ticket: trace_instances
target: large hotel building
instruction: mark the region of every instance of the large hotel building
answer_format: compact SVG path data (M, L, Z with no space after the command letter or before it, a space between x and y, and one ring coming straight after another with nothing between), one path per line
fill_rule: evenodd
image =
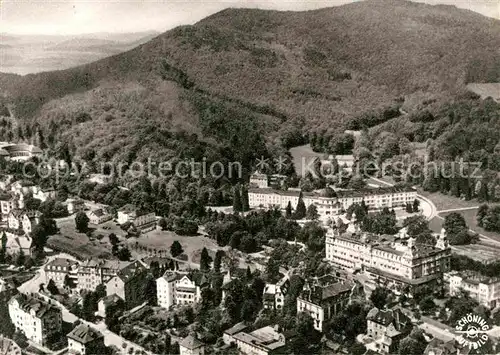
M435 246L420 244L416 244L414 238L408 238L404 231L397 236L385 235L375 235L364 233L351 233L339 234L336 230L329 229L326 238L326 258L333 264L338 267L352 272L361 271L380 284L390 287L397 292L408 286L410 290L422 284L435 285L442 284L443 273L449 271L451 251L446 240L443 229Z
M303 198L306 208L310 205L316 205L319 215L323 217L330 215L337 215L348 208L353 204L364 201L367 206L372 209L381 209L385 207L391 208L402 207L409 203L413 203L417 195L416 190L412 188L402 187L385 187L381 188L369 188L361 190L343 190L333 191L332 189L330 194L324 193L302 192ZM251 188L248 193L249 197L249 206L252 208L276 208L285 209L290 201L293 208L297 206L300 190L277 190L270 188Z

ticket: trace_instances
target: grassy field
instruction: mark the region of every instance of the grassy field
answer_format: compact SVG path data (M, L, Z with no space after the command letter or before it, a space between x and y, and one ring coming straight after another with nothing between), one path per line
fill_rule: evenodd
M485 235L486 236L497 241L500 241L500 233L486 231L482 228L477 225L476 217L477 209L470 209L472 210L457 211L457 213L459 213L463 216L467 223L470 229L479 234ZM439 215L444 218L445 217L452 212L446 212L448 213L443 213ZM500 249L498 252L500 253Z
M484 99L484 98L491 97L496 100L500 100L500 83L469 83L467 86L468 89L479 95Z
M452 196L446 195L439 193L432 193L425 191L424 192L421 188L417 188L418 194L419 194L428 198L435 204L438 211L445 210L453 209L464 208L479 206L479 203L475 200L471 200L467 201Z
M141 246L153 249L165 251L169 252L172 244L176 240L180 242L189 261L195 263L199 263L199 255L204 247L208 249L210 254L214 255L216 250L219 249L215 241L206 237L200 235L198 236L181 236L169 231L164 231L157 229L137 238L128 238L127 243L131 246L130 250L135 249L136 242ZM140 255L142 250L137 250L136 253Z
M111 244L106 236L113 232L119 236L125 233L111 221L101 225L97 226L90 224L89 227L94 230L90 239L85 233L80 233L76 231L75 226L74 216L75 215L55 220L59 229L59 233L50 237L48 241L48 246L54 249L67 252L81 259L96 257L109 257L111 254ZM104 239L99 237L104 235ZM107 225L108 229L103 228Z
M494 262L492 261L500 260L500 249L495 247L482 244L470 244L472 245L452 246L452 252L459 255L463 255L475 260L485 263Z

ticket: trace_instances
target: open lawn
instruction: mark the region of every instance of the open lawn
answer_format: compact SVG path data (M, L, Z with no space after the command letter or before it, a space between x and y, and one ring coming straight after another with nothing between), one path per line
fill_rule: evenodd
M195 236L182 236L170 231L163 231L157 227L157 229L142 235L137 238L128 238L127 243L131 246L130 249L134 250L140 255L142 250L134 248L137 242L140 246L159 251L161 250L169 252L172 244L176 240L180 242L189 261L195 263L199 263L199 254L204 247L215 252L219 248L214 240L208 238L201 235Z
M500 234L495 232L490 232L486 231L482 228L477 225L476 217L477 209L470 209L472 210L455 211L462 215L467 223L467 224L471 230L479 234L481 234L497 241L500 241ZM439 214L441 217L445 218L449 214L453 212L447 212ZM497 251L500 253L500 250Z
M106 236L112 232L116 226L115 227L111 221L99 226L89 225L89 227L93 230L91 239L84 233L80 233L76 231L75 226L74 216L75 215L55 220L59 229L59 233L50 237L47 244L51 248L57 250L66 252L80 259L84 259L94 257L109 257L111 254L111 245L108 239L106 238L99 239L98 235ZM110 230L103 229L103 226L110 224ZM119 234L123 234L122 230Z
M439 193L432 193L425 191L424 192L421 188L417 188L418 194L428 198L434 203L438 211L453 209L465 208L478 206L481 204L475 200L471 200L467 201L452 196L446 195Z

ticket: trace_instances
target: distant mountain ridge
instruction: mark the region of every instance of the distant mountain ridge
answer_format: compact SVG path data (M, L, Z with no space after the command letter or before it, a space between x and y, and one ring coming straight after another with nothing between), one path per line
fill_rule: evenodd
M45 127L50 121L64 128L70 137L82 124L89 130L77 145L84 147L98 147L110 141L97 128L119 122L105 117L119 115L122 126L131 136L139 128L155 122L167 130L184 129L209 138L215 134L212 125L219 120L228 124L213 103L221 104L228 110L240 109L254 117L256 130L272 141L282 132L294 127L304 132L321 131L336 133L343 131L349 122L367 112L401 104L408 111L431 102L442 102L463 93L468 82L492 82L500 80L500 21L448 6L433 6L417 3L389 0L369 0L332 8L302 12L285 12L250 9L228 9L208 17L193 26L180 26L126 52L71 69L25 76L6 83L0 79L0 88L10 92L17 116L35 121ZM93 124L78 122L75 118L81 112L88 112ZM209 125L204 114L210 112ZM113 137L118 134L105 131Z

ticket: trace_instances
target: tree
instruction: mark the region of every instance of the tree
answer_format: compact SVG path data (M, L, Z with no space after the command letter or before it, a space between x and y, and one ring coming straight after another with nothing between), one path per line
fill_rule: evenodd
M59 292L58 289L53 280L54 279L50 279L47 285L47 289L52 295L56 295L60 293Z
M294 354L304 354L317 353L317 349L315 348L319 343L321 338L321 334L314 327L314 321L312 317L308 314L303 312L298 314L296 325L294 330L296 335L291 341L291 348Z
M413 212L417 212L419 211L420 201L417 199L415 199L413 203Z
M299 220L305 218L306 214L306 207L304 202L303 199L302 190L299 194L299 196L296 208L295 210L294 219L298 219Z
M202 272L206 272L210 271L210 265L212 261L212 259L209 255L207 249L204 247L202 250L200 260L200 269Z
M17 266L23 266L25 263L26 259L24 251L21 249L17 256L16 261L15 261Z
M306 217L307 219L312 220L317 220L319 217L318 210L317 212L317 207L313 204L312 204L307 208Z
M241 191L241 203L242 211L245 212L250 210L249 203L248 189L244 186L242 186Z
M161 218L158 223L158 225L161 229L162 230L167 230L168 225L166 220L165 218Z
M387 289L379 286L377 286L370 296L370 299L374 306L380 309L383 309L387 304L388 298L391 292Z
M233 211L237 213L242 211L242 205L240 193L240 192L237 186L233 190Z
M84 233L88 231L89 218L88 217L85 212L81 211L80 211L76 214L75 219L75 223L77 231Z
M285 216L287 219L291 219L293 214L292 208L291 201L288 201L288 202L285 212Z
M0 263L5 263L6 259L6 253L7 237L5 232L2 232L1 242L0 259Z
M427 314L434 310L436 306L436 304L435 304L432 296L425 296L419 303L419 307L423 314Z
M116 254L116 256L119 260L124 261L129 261L131 257L131 253L129 249L126 247L121 247Z
M483 227L483 220L484 218L488 213L489 208L487 204L482 204L478 209L476 216L476 218L478 226Z
M468 228L466 222L464 218L461 214L456 212L451 213L445 217L445 220L443 226L446 231L447 235L450 240L460 232L464 230L468 230Z
M172 243L170 250L171 255L175 258L182 254L184 251L179 241L178 242L177 240Z
M221 270L222 257L224 256L224 252L221 250L217 250L216 254L215 255L213 266L214 271L218 274Z

